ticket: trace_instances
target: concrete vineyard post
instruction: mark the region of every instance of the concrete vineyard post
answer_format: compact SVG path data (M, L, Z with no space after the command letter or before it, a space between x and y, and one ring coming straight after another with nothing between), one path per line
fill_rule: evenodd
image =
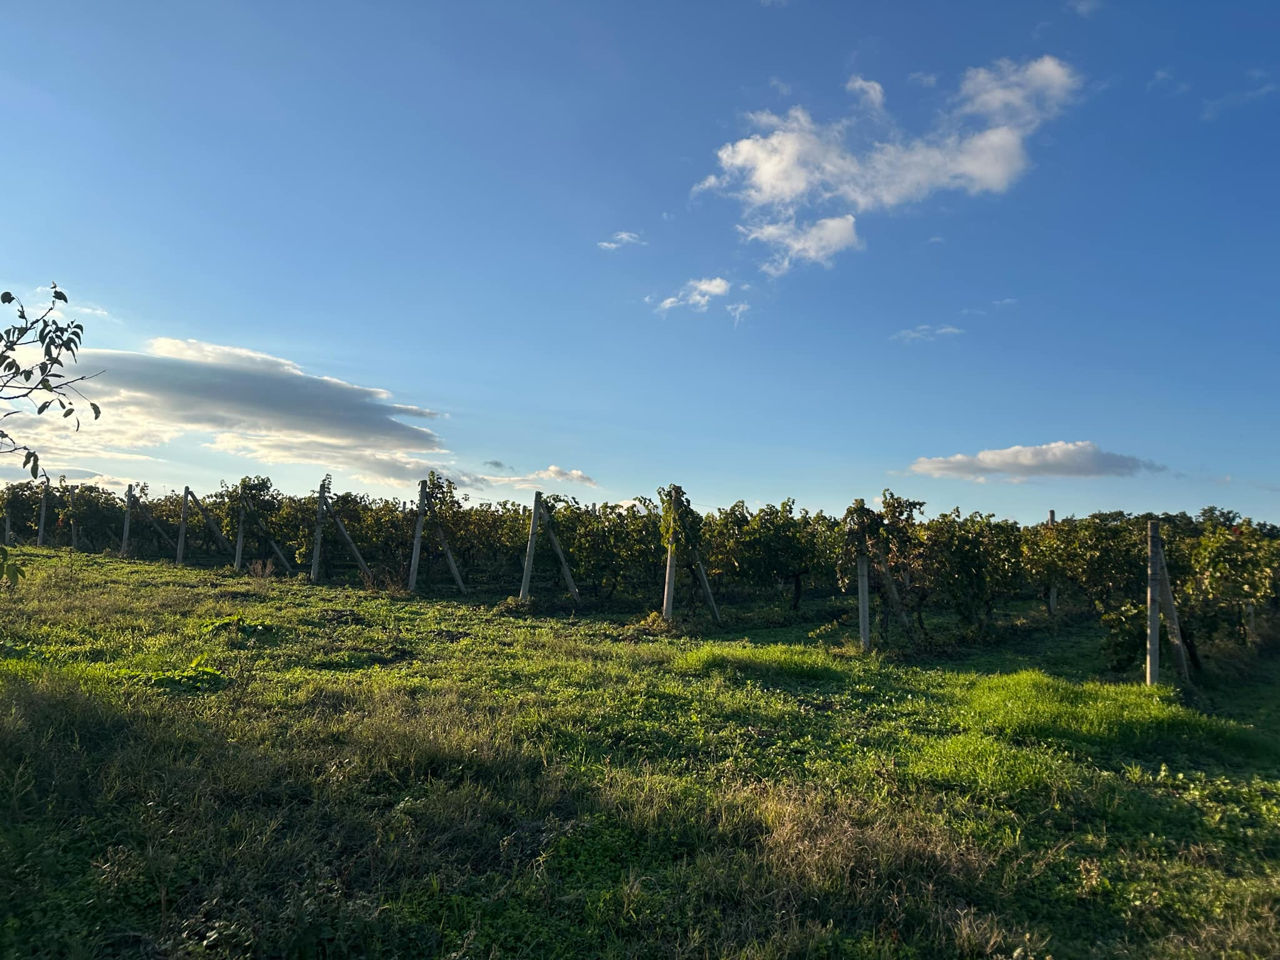
M1051 617L1056 616L1057 610L1057 602L1058 586L1055 580L1051 579L1048 585L1048 610ZM1050 529L1054 528L1056 524L1056 519L1055 510L1049 510L1048 525Z
M191 493L191 501L199 513L207 529L215 540L226 553L233 553L232 547L199 499L195 494Z
M675 555L675 544L668 545L664 590L662 617L668 621L672 621L674 613L676 570Z
M528 600L535 553L536 541L539 518L542 508L540 491L536 491L530 520L530 530L519 598L522 602Z
M345 544L356 561L361 572L369 585L373 586L373 578L370 570L349 534L343 522L322 494L323 504Z
M145 516L160 538L168 545L171 550L176 550L175 542L159 524L143 500L135 500L135 504L141 514Z
M314 584L320 581L321 554L325 505L324 500L324 484L322 483L317 493L317 511L312 560L310 574L310 582Z
M75 518L75 498L77 487L73 486L70 488L68 506L69 510L70 547L73 552L77 549L77 526Z
M237 499L239 504L237 533L234 556L234 568L238 573L242 568L243 555L245 538L245 525L246 513L243 495L243 487L240 488Z
M121 557L127 557L129 550L129 541L131 522L131 510L133 498L133 485L128 484L126 491L124 510L124 518L121 539Z
M47 496L50 482L46 479L42 487L39 510L37 537L37 547L44 547L45 518L46 514Z
M422 480L419 485L418 510L414 531L407 584L407 589L411 592L415 590L417 585L419 563L422 537L425 520L428 480Z
M176 564L182 564L184 560L185 546L188 518L190 492L189 487L184 487L181 506L179 528L176 552Z
M869 561L866 553L858 553L857 560L858 616L859 624L859 633L862 650L865 652L869 651L870 645L869 575Z
M450 572L460 593L465 595L467 590L459 569L448 542L443 526L435 509L433 498L428 494L425 505Z
M699 558L695 558L695 569L704 593L705 598L711 610L714 621L718 626L722 622L703 563Z
M1179 621L1175 605L1162 541L1159 545L1159 574L1160 598L1167 631L1176 656L1180 676L1184 682L1190 684L1190 676L1187 652L1181 634Z
M288 575L292 575L292 569L290 564L281 549L272 536L265 523L257 513L253 511L254 520L260 530L267 539L269 544L277 558L281 561L283 568Z
M460 592L466 594L467 590L454 557L447 541L442 525L436 523L436 530L437 537L443 551L448 568Z
M561 566L561 571L573 600L577 603L581 602L578 590L575 583L566 557L554 529L550 516L544 504L539 502L543 522L546 528L550 542Z
M275 555L280 561L287 575L292 575L292 567L256 509L250 504L246 503L246 511L267 541Z
M876 563L881 572L884 589L894 613L907 637L915 639L915 634L913 625L904 608L887 560L883 552L877 547L871 547L875 552Z
M1154 520L1148 522L1148 567L1146 684L1151 685L1159 683L1159 633L1160 619L1159 615L1160 597L1159 557L1160 547L1159 522Z

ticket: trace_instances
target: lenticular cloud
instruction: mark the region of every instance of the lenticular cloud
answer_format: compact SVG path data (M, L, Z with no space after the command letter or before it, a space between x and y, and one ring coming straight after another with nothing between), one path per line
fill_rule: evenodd
M946 457L920 458L913 462L910 469L914 473L933 477L966 479L978 481L994 478L1017 481L1033 477L1081 477L1130 476L1143 472L1157 472L1165 470L1164 466L1132 456L1105 451L1092 441L1056 442L1033 446L1013 446L1001 449L985 450L973 455L961 454Z

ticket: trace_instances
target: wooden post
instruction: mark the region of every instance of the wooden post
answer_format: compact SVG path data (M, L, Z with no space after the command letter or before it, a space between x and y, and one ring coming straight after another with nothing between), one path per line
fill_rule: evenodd
M1160 603L1159 599L1160 587L1159 567L1160 545L1159 522L1153 520L1148 523L1148 550L1147 633L1146 682L1151 685L1159 683L1159 649Z
M156 532L167 545L172 549L176 549L175 542L164 530L156 520L144 501L136 500L136 504L140 513L146 517Z
M1058 586L1056 581L1051 579L1048 588L1048 610L1051 617L1056 616L1057 609ZM1056 517L1055 510L1049 509L1048 526L1052 529L1056 524Z
M184 557L190 494L189 487L184 486L180 515L180 519L176 553L176 563L180 565L184 562Z
M343 522L322 494L322 501L326 510L334 522L338 532L355 559L369 586L373 587L373 578L370 570L345 527Z
M718 626L722 623L721 619L704 566L701 560L695 556L695 569L704 593L705 598L711 609L714 620Z
M544 523L552 546L561 566L561 571L573 600L577 603L581 602L578 590L575 583L568 563L551 521L550 515L539 497L538 506L541 510Z
M133 487L130 483L127 487L125 500L123 529L122 529L120 553L122 557L127 557L129 548L129 540L131 521L131 509L133 498Z
M42 487L39 511L37 538L37 547L44 547L44 542L46 507L47 496L49 487L49 482L47 477Z
M673 620L674 612L676 574L675 546L673 542L668 548L662 615L665 620L669 621Z
M1184 682L1190 684L1190 677L1188 656L1180 630L1180 625L1175 605L1162 541L1159 545L1159 562L1160 598L1167 631L1176 656L1179 672Z
M236 498L239 505L239 523L236 527L236 569L238 573L244 560L244 486L242 483Z
M419 485L418 510L414 531L408 577L407 588L410 592L415 591L417 584L419 563L422 537L425 520L425 515L428 486L428 480L422 480Z
M317 515L313 549L313 554L310 575L310 582L315 584L320 582L321 551L322 546L323 524L325 507L324 498L324 484L322 483L317 492Z
M252 517L254 522L267 539L269 544L276 556L281 562L287 575L292 575L292 570L291 565L274 539L262 518L252 506L248 506L248 513Z
M190 496L192 502L200 514L205 525L216 541L226 553L230 554L234 552L230 544L196 495L192 492Z
M536 490L531 515L530 530L519 598L522 602L528 600L535 553L536 541L539 518L541 511L541 492Z
M857 557L857 577L859 632L861 645L864 652L869 651L870 645L869 563L866 553L859 553Z

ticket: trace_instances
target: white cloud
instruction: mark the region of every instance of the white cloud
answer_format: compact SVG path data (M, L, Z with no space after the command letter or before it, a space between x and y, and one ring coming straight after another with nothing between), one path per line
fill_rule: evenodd
M930 244L941 244L945 243L945 238L940 235L934 235L929 238L927 242Z
M993 305L997 307L1005 307L1015 305L1018 303L1017 298L1011 297L1006 297L992 301Z
M1203 99L1201 119L1205 121L1214 121L1225 111L1241 107L1275 93L1280 87L1275 82L1264 82L1251 89L1231 92L1215 99ZM1261 79L1257 75L1253 79ZM1265 73L1260 76L1265 77Z
M916 326L917 327L900 330L889 338L906 343L935 340L939 337L954 336L965 332L960 328L950 325L935 326L924 324Z
M911 82L926 88L932 88L936 86L938 78L935 74L917 71L909 74L908 79Z
M750 310L750 304L743 302L739 303L726 305L726 310L733 318L735 326L740 322L745 313Z
M494 485L511 485L519 489L533 489L542 485L539 481L551 481L561 483L573 483L593 487L597 487L597 482L579 469L566 470L553 464L542 470L538 470L522 476L484 476L479 478Z
M293 361L246 349L197 341L160 338L150 342L146 353L100 350L83 350L76 372L102 372L84 389L102 408L101 418L74 432L60 418L38 417L22 412L10 418L14 433L40 452L43 466L51 473L102 462L152 461L163 456L167 445L189 435L212 450L247 457L263 464L306 464L384 479L414 480L436 465L421 455L443 452L440 437L428 428L403 421L433 419L438 414L422 407L394 403L387 391L306 373Z
M781 96L789 96L791 92L791 86L777 77L771 77L769 80L769 86L777 92Z
M884 93L882 85L875 81L865 79L857 75L853 75L848 80L845 87L846 91L857 94L863 105L874 111L881 111L884 106Z
M787 272L795 260L815 262L829 267L832 256L842 250L858 245L853 214L822 219L806 227L797 227L794 221L756 224L739 228L749 240L760 241L774 246L778 251L774 258L762 265L764 272L777 276Z
M647 245L647 242L642 239L637 233L626 231L619 231L614 234L610 240L597 242L597 246L601 249L612 251L624 246L631 245Z
M1082 17L1089 17L1102 6L1101 0L1068 0L1066 7Z
M1080 86L1080 79L1069 66L1052 56L1045 56L1020 65L1004 58L989 68L972 68L966 72L959 93L960 111L981 116L993 123L1025 131L1033 129L1046 119L1055 115Z
M1016 482L1033 477L1078 477L1131 476L1141 472L1160 472L1167 468L1150 461L1131 456L1103 451L1092 441L1067 442L1058 441L1036 446L1014 446L1002 449L982 451L975 455L957 454L949 457L919 458L910 465L911 472L932 477L967 479L982 482L990 478L998 478Z
M661 313L678 306L689 306L699 312L705 312L712 298L728 295L732 284L720 276L711 278L692 279L686 283L678 294L666 298L657 307Z
M854 245L851 215L920 200L939 190L962 190L971 194L1004 192L1027 169L1026 140L1043 123L1057 114L1080 88L1081 80L1071 67L1050 55L1019 64L1007 59L966 72L949 108L928 133L911 137L894 128L886 139L859 150L850 147L851 117L826 124L814 120L807 110L797 105L784 114L762 111L748 115L756 133L718 148L718 170L697 183L693 191L722 190L737 198L744 208L743 236L775 244L779 254L763 266L768 272L783 272L796 260L827 262L831 252ZM827 238L827 253L819 257L803 256L796 247L797 238L808 237L816 223L805 223L805 214L827 224L826 232L843 217L850 217L839 236L847 241L833 249L831 233L814 235ZM849 83L867 105L883 104L883 91L877 83L856 76Z

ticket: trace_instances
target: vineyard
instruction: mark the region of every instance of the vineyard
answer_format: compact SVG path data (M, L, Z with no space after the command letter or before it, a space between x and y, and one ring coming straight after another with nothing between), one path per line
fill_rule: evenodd
M620 505L536 495L532 503L471 503L443 479L431 476L413 504L329 490L289 497L257 477L202 497L22 482L3 489L9 560L19 568L0 608L0 959L35 957L936 957L1048 958L1274 956L1280 951L1280 667L1274 657L1280 529L1210 507L1195 516L1104 514L1025 525L955 510L928 517L923 504L886 492L875 507L857 500L840 517L781 505L697 512L678 486ZM1190 683L1141 686L1134 668L1165 624L1170 650L1191 655ZM1164 620L1151 614L1155 585L1169 588Z
M856 500L841 517L797 508L793 500L752 509L742 503L700 514L677 485L622 504L584 504L570 498L537 495L539 523L531 525L534 507L509 501L472 504L447 480L432 473L414 503L329 491L327 479L315 495L282 495L266 477L250 477L202 497L183 492L149 499L145 485L126 499L99 487L17 483L1 490L8 541L151 559L174 558L204 566L232 563L261 575L310 575L311 579L438 595L462 591L493 598L531 596L544 609L638 611L662 609L669 620L772 607L834 620L825 629L834 635L853 628L860 614L878 646L928 650L937 644L935 622L944 623L948 636L979 642L989 638L1000 612L1039 603L1049 617L1086 616L1106 625L1108 652L1116 669L1138 660L1146 633L1147 522L1158 520L1181 633L1193 663L1207 645L1254 646L1277 613L1280 588L1280 527L1210 506L1197 514L1131 515L1115 511L1024 526L986 514L948 511L926 519L924 503L884 492L877 509ZM866 602L855 611L830 603L856 587L861 565Z

